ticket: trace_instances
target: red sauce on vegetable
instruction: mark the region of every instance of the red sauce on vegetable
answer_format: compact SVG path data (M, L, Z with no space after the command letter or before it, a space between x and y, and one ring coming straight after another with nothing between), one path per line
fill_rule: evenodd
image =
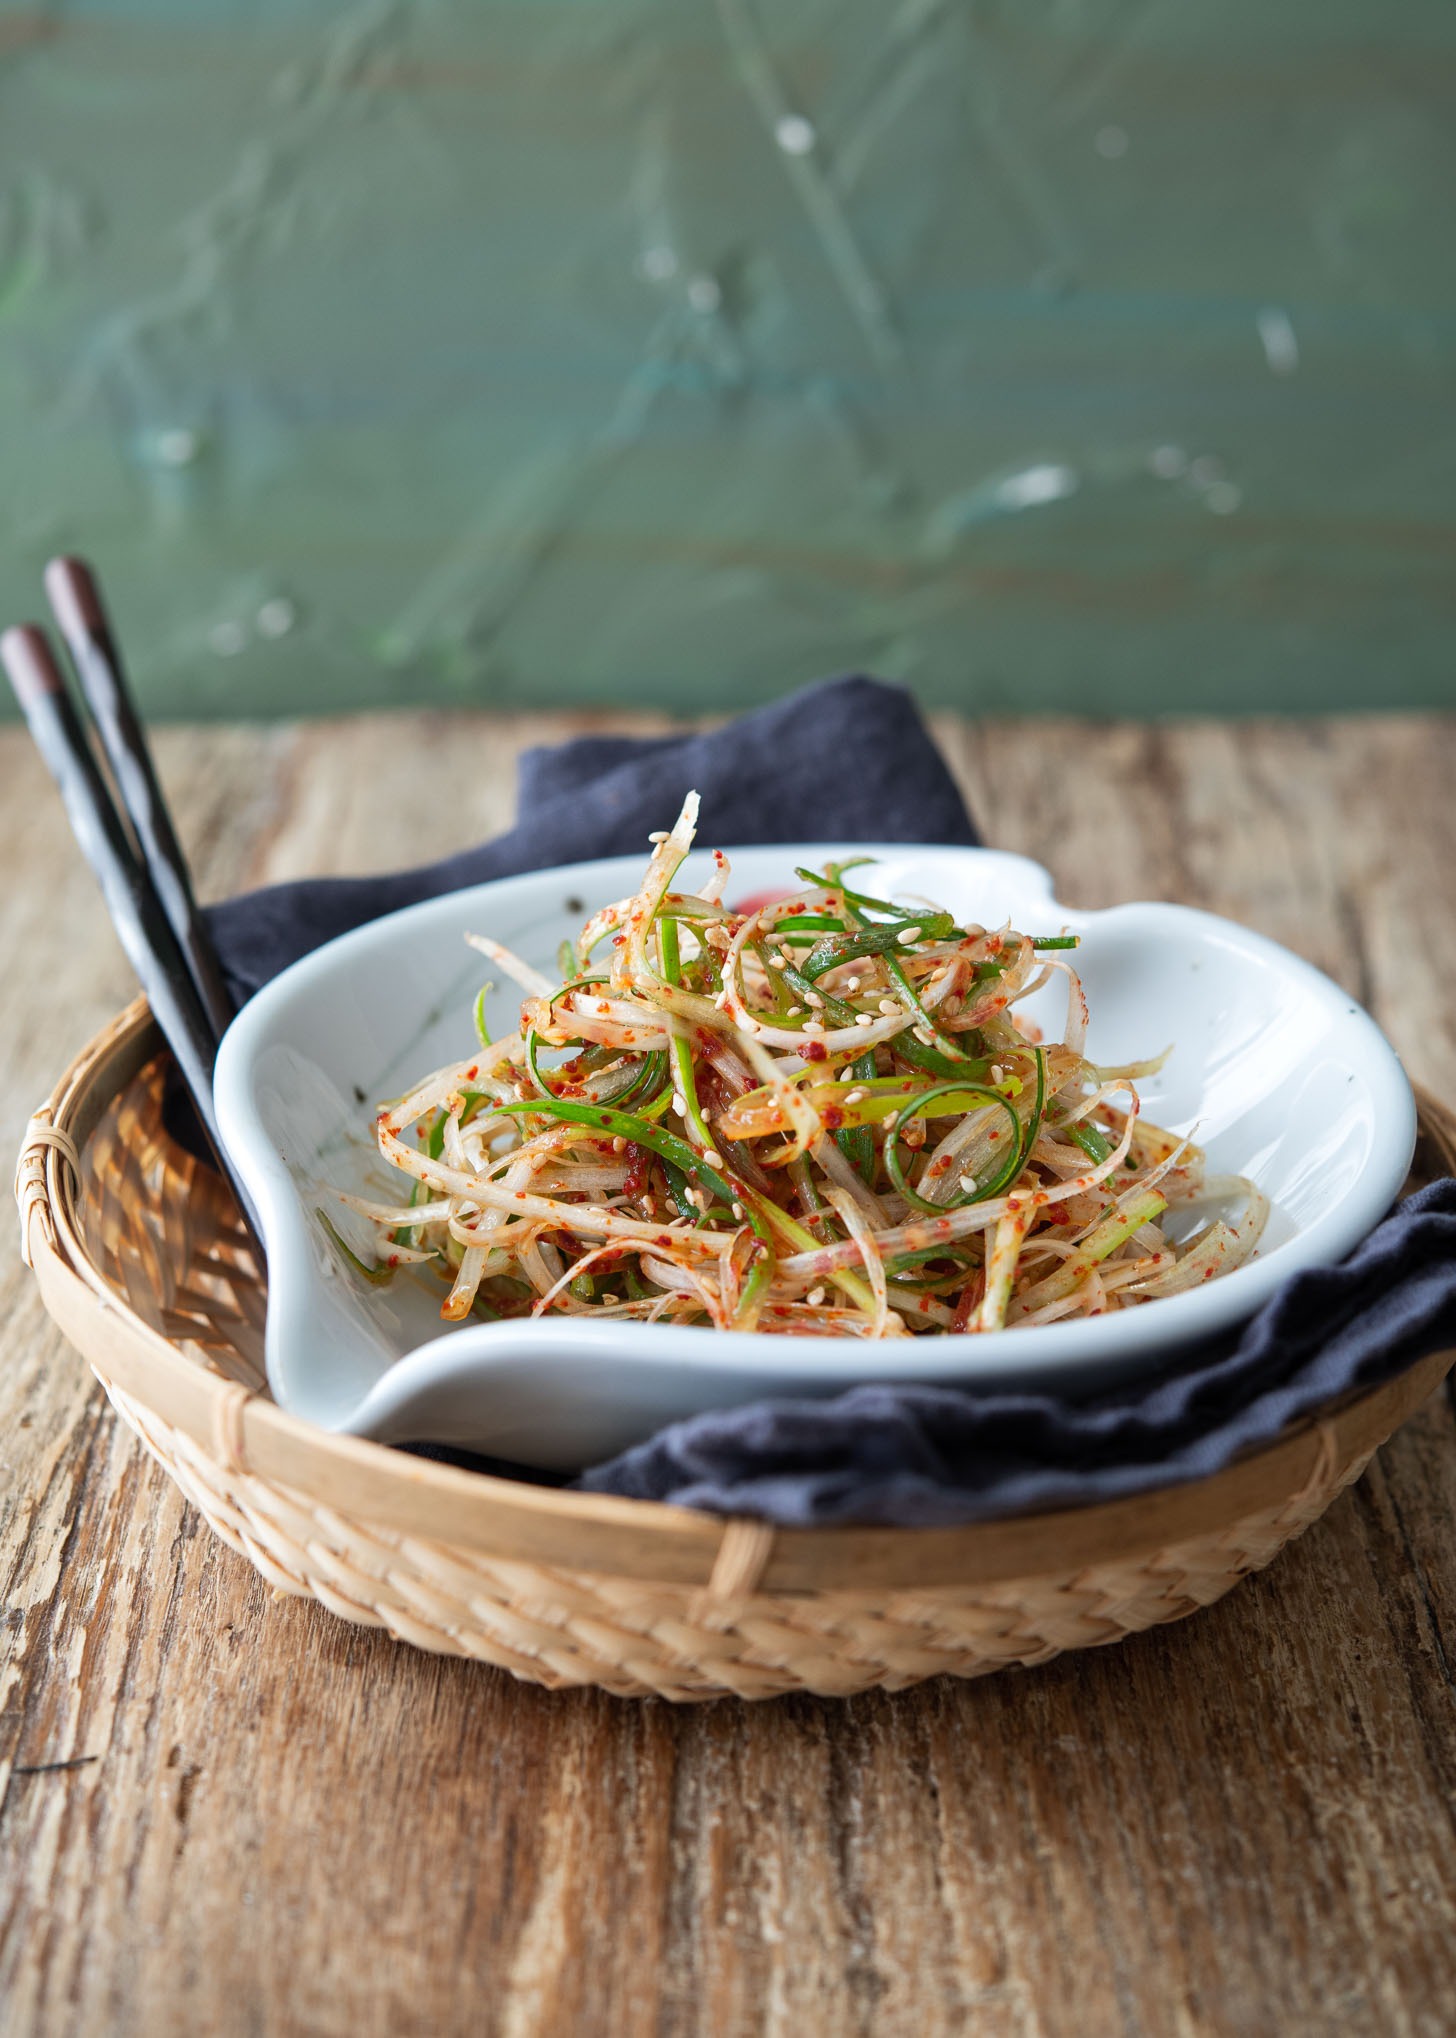
M629 1199L639 1198L646 1188L650 1163L647 1151L636 1142L629 1142L626 1148L627 1168L624 1184L624 1193Z

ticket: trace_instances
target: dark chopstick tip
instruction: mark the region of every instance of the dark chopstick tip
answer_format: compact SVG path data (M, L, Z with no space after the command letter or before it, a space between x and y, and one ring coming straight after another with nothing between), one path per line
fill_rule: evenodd
M26 624L8 628L0 637L0 657L21 707L26 710L42 699L64 693L64 681L44 632L37 624Z
M98 635L106 631L107 621L95 573L86 561L74 555L59 555L48 561L43 577L45 589L60 628L68 640L80 635Z

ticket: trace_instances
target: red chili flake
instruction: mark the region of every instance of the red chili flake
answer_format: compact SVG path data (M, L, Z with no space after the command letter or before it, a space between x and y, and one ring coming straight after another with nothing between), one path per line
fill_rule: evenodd
M626 937L622 934L616 934L611 937L611 946L617 946L624 945Z
M646 1187L646 1171L651 1164L646 1157L646 1147L641 1147L631 1138L626 1145L626 1181L622 1186L622 1194L636 1198Z
M828 1058L828 1051L823 1042L812 1038L805 1041L801 1050L803 1058L809 1062L822 1062Z
M821 1114L823 1123L825 1127L832 1130L841 1127L845 1121L845 1112L837 1106L827 1106Z
M665 1234L660 1234L654 1239L654 1244L661 1249L669 1249L672 1242L670 1238Z

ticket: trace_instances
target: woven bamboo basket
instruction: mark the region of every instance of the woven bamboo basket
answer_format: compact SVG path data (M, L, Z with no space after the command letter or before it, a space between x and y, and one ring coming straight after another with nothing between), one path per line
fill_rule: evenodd
M312 1428L270 1402L262 1365L264 1289L227 1191L168 1138L161 1119L165 1053L144 1001L136 1002L83 1050L29 1128L16 1179L24 1248L52 1316L87 1359L120 1414L219 1534L282 1593L312 1596L343 1619L378 1626L418 1648L476 1658L553 1689L594 1684L619 1695L679 1699L899 1689L941 1672L971 1677L1117 1639L1208 1606L1309 1526L1439 1380L1454 1355L1438 1355L1207 1480L1116 1503L957 1528L782 1530L645 1503L567 1493L483 1476ZM1427 1098L1422 1121L1439 1167L1456 1161L1456 1120Z

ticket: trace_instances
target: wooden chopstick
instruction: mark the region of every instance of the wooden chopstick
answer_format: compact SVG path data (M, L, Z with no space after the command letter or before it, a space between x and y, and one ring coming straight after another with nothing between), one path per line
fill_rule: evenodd
M216 1042L235 1012L210 936L198 908L189 872L130 692L96 575L84 560L60 555L49 562L43 579L55 619L64 638L151 883L173 933Z
M227 1159L217 1128L212 1083L216 1038L166 914L118 818L47 637L38 625L23 625L0 635L0 655L36 745L60 791L75 838L99 883L113 923L182 1074L221 1172L232 1188L261 1255L255 1209Z

